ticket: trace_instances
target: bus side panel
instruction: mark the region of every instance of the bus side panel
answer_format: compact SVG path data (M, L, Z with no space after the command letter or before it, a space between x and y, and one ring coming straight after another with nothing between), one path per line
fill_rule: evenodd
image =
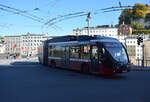
M69 65L70 69L74 70L81 71L82 67L82 65L88 65L89 69L90 69L91 66L89 62L77 61L78 60L74 61L70 61L70 67Z
M70 61L70 66L69 64L70 69L75 70L76 70L80 71L81 67L80 69L82 63L79 61Z
M43 57L43 61L44 63L42 64L47 65L48 65L48 46L46 44L43 48L43 53L44 51Z
M61 59L57 59L56 61L55 59L56 67L62 68L60 67L62 66L61 62L62 64Z
M38 59L41 64L44 64L43 57L43 52L44 54L43 49L43 48L44 47L40 46L38 48Z
M52 63L53 61L56 65L56 67L60 67L61 69L62 65L61 59L49 58L48 59L48 65L50 66Z
M112 75L113 74L113 70L110 68L105 68L103 64L100 64L100 74L103 75Z
M43 56L40 56L40 61L43 66L44 62Z
M48 58L48 66L52 65L51 64L51 59Z

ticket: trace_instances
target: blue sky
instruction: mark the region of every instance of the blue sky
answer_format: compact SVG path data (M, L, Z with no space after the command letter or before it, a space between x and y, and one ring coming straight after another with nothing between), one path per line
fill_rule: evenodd
M71 19L67 19L52 26L45 26L44 23L45 23L49 20L55 17L58 17L63 15L82 11L85 12L91 11L92 12L98 11L98 14L91 14L92 18L90 21L90 26L104 25L107 24L109 25L118 23L118 18L121 12L122 11L103 13L100 9L115 6L119 6L118 2L120 1L118 0L0 0L0 4L4 5L21 10L43 19L42 22L38 22L23 16L0 10L0 35L4 36L5 35L15 35L26 34L27 32L39 34L48 34L52 36L55 35L65 35L72 34L72 29L78 28L82 28L86 26L87 26L86 17L86 16L79 17ZM120 0L121 4L124 5L134 5L135 3L139 3L150 4L150 0ZM35 8L39 8L39 10L34 10ZM0 8L2 8L1 5Z

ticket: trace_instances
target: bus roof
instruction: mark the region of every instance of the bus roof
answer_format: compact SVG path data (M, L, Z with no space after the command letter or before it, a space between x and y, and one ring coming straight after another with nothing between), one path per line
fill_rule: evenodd
M87 44L91 42L119 42L117 39L108 37L98 36L99 35L95 36L91 36L83 35L81 36L66 36L58 37L51 39L47 40L47 43L50 45L66 44L72 45L73 44Z
M109 37L107 37L96 35L92 36L84 35L77 36L71 35L67 35L69 36L63 36L57 37L47 40L48 43L53 43L60 42L73 41L84 41L97 40L105 40L103 39L108 40L117 40L117 39Z

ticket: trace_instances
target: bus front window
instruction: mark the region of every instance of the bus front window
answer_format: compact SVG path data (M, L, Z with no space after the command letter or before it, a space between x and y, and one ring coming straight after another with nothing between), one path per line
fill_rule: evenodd
M108 42L104 43L104 45L106 49L115 60L119 62L128 63L128 60L126 52L124 48L120 43L113 42L109 43L111 42Z

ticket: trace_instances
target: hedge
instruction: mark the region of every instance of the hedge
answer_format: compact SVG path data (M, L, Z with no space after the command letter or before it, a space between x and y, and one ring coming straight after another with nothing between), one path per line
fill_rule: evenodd
M136 35L144 33L145 34L150 34L150 30L136 30L131 33L135 35Z

